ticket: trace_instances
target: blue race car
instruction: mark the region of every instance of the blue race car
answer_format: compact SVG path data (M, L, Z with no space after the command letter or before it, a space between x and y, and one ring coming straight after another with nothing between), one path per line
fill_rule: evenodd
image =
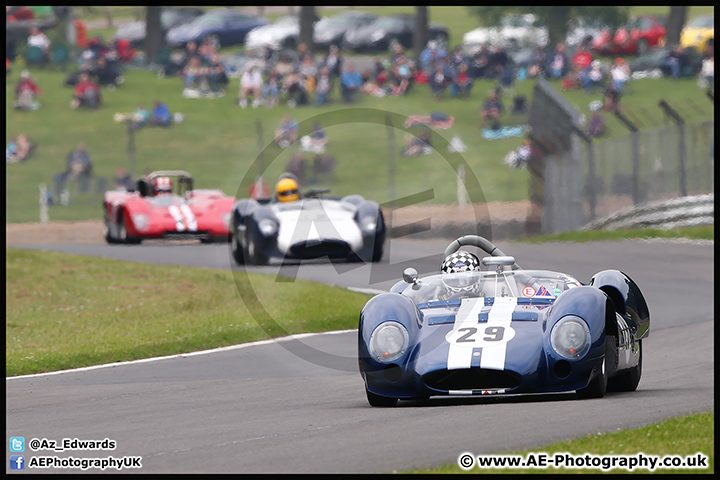
M391 290L370 299L361 311L358 331L360 372L365 382L368 403L373 406L394 406L399 399L424 399L436 395L478 395L539 393L576 391L579 398L601 398L607 390L634 391L638 386L642 369L642 340L649 335L649 310L640 289L630 277L617 270L605 270L595 274L587 286L565 273L541 270L523 270L508 256L483 237L467 235L452 242L445 251L440 273L419 279L416 269L408 268ZM474 246L489 254L481 260L461 246Z

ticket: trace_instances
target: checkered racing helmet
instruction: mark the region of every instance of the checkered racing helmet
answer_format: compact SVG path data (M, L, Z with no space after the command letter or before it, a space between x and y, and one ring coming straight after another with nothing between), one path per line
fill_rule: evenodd
M453 273L473 271L481 271L480 262L477 256L467 251L460 250L447 256L443 261L441 267L441 271L444 273Z

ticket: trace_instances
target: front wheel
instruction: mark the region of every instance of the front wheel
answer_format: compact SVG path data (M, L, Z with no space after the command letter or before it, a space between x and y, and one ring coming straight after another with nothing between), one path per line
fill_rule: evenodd
M238 265L245 265L245 260L244 253L242 244L238 235L237 234L234 228L233 231L230 242L231 246L231 252L234 259Z
M378 395L372 393L366 389L366 393L369 404L374 407L391 407L396 405L399 399L396 398L386 397Z
M268 257L261 253L255 242L256 228L255 224L251 223L247 227L245 232L246 238L244 255L246 264L251 265L266 265L268 262Z
M608 367L614 363L615 345L615 340L613 336L605 334L605 352L601 368L601 372L594 378L590 382L587 387L575 391L580 399L600 398L604 397L607 390L608 378Z

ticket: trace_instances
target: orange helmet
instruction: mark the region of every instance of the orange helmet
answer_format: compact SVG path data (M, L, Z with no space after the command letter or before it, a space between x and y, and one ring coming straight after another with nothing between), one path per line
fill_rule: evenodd
M282 202L287 202L296 201L300 199L298 185L294 179L290 178L282 178L276 185L276 192L278 200Z
M153 180L153 184L154 192L156 195L160 193L172 193L173 187L172 180L168 177L158 177Z

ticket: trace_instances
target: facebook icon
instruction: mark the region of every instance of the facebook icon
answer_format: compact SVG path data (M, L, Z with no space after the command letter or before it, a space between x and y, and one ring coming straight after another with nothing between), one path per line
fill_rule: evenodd
M23 470L24 468L24 455L11 455L9 460L10 464L9 465L11 470Z

